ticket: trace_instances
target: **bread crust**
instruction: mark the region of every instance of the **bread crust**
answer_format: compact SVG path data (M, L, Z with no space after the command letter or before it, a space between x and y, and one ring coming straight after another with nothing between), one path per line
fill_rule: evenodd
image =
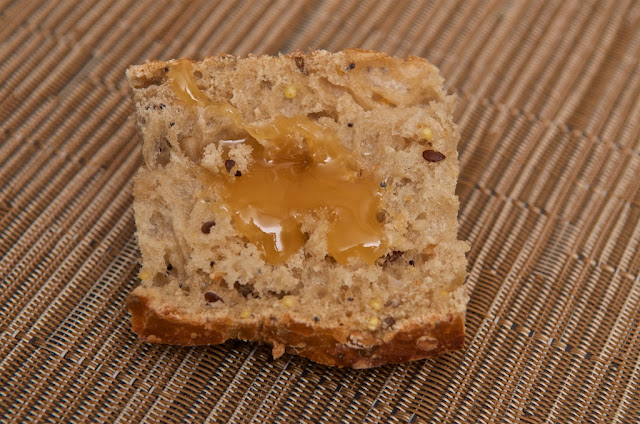
M464 313L447 315L436 319L425 320L426 324L411 321L381 340L368 333L355 333L347 334L339 328L313 326L297 321L287 315L279 320L268 319L263 322L248 320L244 322L228 319L203 322L189 322L178 314L158 311L151 305L152 301L143 288L138 288L128 297L128 307L132 317L132 328L142 341L153 343L189 346L220 344L229 339L238 339L272 345L274 358L286 352L306 357L315 362L331 366L364 369L391 363L402 363L436 356L447 351L461 349L464 345Z

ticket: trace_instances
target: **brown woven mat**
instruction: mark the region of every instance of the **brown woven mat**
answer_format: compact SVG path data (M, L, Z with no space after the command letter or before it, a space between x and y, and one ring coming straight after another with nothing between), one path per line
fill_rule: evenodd
M640 9L639 2L482 0L460 1L242 1L224 2L147 0L30 1L0 0L0 417L1 421L104 422L250 422L615 422L640 422ZM136 283L139 255L133 234L131 179L141 161L124 74L125 67L151 58L285 52L307 47L334 50L352 46L375 49L402 56L410 54L426 57L439 66L450 90L461 95L456 117L462 128L460 194L461 237L471 241L467 349L437 359L364 371L330 369L290 355L273 361L267 348L241 342L212 347L186 348L140 344L131 332L124 299Z

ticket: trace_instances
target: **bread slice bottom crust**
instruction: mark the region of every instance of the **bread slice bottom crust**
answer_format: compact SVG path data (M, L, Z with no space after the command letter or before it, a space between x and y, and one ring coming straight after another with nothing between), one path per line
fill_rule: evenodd
M128 298L128 306L131 313L133 330L142 340L154 343L191 346L220 344L230 339L238 339L272 345L275 358L286 352L306 357L318 363L333 366L361 369L374 367L390 363L400 363L433 357L447 351L463 348L465 314L430 315L423 320L426 324L410 322L382 341L365 332L358 334L351 333L346 341L343 331L336 327L324 328L297 321L287 314L276 322L269 319L240 322L229 319L206 322L174 311L161 311L155 301L153 292L143 287L137 287Z

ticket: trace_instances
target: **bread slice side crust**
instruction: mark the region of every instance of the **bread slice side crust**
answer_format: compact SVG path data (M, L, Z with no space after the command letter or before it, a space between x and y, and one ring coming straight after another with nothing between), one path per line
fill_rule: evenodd
M315 362L331 366L364 369L392 363L401 363L433 357L445 352L463 348L465 336L464 327L465 313L425 316L421 323L416 320L409 321L384 340L379 340L366 333L346 335L340 328L313 326L297 321L288 315L277 321L269 320L255 320L235 321L228 318L205 322L195 321L177 311L160 311L155 308L153 293L142 287L137 287L128 298L128 308L132 315L132 329L144 341L161 344L192 346L220 344L230 339L238 339L272 345L275 358L286 352L309 358Z

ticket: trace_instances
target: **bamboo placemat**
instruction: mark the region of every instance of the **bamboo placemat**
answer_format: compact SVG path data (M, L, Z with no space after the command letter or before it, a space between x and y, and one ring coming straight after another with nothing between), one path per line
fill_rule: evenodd
M0 415L2 421L101 422L294 422L640 422L640 3L630 1L523 1L519 0L423 1L190 1L145 0L31 1L0 0ZM220 54L276 53L309 48L341 49L347 47L378 49L398 56L423 55L439 66L449 88L461 97L455 117L461 126L460 237L471 241L467 349L431 360L364 371L330 369L290 355L273 361L267 348L240 342L211 347L187 348L141 344L131 332L124 299L136 284L139 253L133 236L132 177L142 161L123 71L128 65L153 59Z

